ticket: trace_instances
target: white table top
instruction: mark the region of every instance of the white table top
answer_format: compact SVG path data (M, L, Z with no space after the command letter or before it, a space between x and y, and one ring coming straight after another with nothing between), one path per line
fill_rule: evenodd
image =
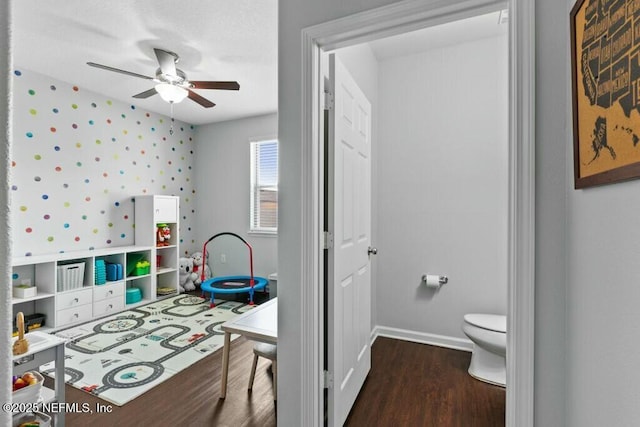
M30 355L36 353L52 348L58 345L66 343L65 339L47 333L36 331L31 331L24 335L29 344L28 352L22 354L13 356L13 360L20 359ZM12 344L18 340L18 336L12 338Z
M239 334L247 337L253 340L276 344L277 342L277 298L274 298L236 317L222 324L221 329L226 332Z

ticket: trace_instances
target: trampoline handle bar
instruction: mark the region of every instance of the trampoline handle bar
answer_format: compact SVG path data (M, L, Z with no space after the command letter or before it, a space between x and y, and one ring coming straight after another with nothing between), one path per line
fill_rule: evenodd
M230 232L222 232L213 236L206 241L203 246L203 261L206 262L207 256L207 252L206 250L207 244L216 238L225 235L229 235L237 238L243 242L247 246L249 250L250 266L250 287L254 288L255 279L254 281L253 262L252 246L243 238L237 234ZM204 282L205 280L204 273L206 269L202 268L201 275L201 281Z

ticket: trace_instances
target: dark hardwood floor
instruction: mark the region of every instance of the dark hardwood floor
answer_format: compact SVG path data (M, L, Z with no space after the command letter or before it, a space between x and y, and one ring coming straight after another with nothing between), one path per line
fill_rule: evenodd
M345 425L353 427L367 426L372 427L398 427L402 426L429 427L499 427L505 425L505 389L476 380L467 374L471 353L427 345L380 337L372 345L372 368Z
M275 403L273 399L272 384L268 360L260 358L257 369L252 392L248 392L247 388L253 354L253 343L241 337L232 342L228 382L227 396L225 400L219 400L222 357L221 350L203 359L139 397L121 407L111 405L112 413L100 413L86 414L66 413L66 427L92 426L99 427L105 426L114 427L145 426L171 427L186 426L192 427L207 426L234 427L243 426L267 427L276 426ZM67 385L65 389L67 402L87 402L93 410L97 404L104 405L110 403Z
M475 380L466 373L471 353L380 337L375 342L372 349L372 369L345 424L351 427L384 427L389 426L432 427L453 426L476 427L504 427L505 403L505 389ZM216 352L122 407L112 405L112 413L77 414L67 413L67 427L86 426L196 426L235 427L239 426L276 427L276 413L268 360L260 358L252 394L247 390L252 354L252 342L240 338L232 342L227 399L219 400L222 351ZM92 409L109 403L66 385L67 402L87 402Z

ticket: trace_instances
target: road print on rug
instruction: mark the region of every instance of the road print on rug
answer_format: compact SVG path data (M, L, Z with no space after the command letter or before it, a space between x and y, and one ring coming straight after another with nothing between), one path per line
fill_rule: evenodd
M221 324L254 307L241 302L216 300L216 308L209 308L209 300L189 295L180 295L122 312L116 315L58 331L55 335L69 340L65 346L65 383L85 391L120 407L220 348L224 345L224 333L220 328ZM51 362L40 367L42 373L54 378L55 364ZM232 340L239 336L234 334Z

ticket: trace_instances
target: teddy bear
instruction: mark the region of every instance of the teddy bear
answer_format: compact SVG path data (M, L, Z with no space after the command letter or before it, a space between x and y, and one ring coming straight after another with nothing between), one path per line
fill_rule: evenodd
M205 261L202 252L194 252L191 256L193 263L193 272L198 276L194 281L195 285L200 285L202 281L202 275L204 271L204 281L212 277L211 269ZM207 259L209 254L207 252Z
M194 282L198 275L193 272L193 262L192 258L188 257L181 257L179 260L179 283L181 292L190 291L195 290L195 286Z

